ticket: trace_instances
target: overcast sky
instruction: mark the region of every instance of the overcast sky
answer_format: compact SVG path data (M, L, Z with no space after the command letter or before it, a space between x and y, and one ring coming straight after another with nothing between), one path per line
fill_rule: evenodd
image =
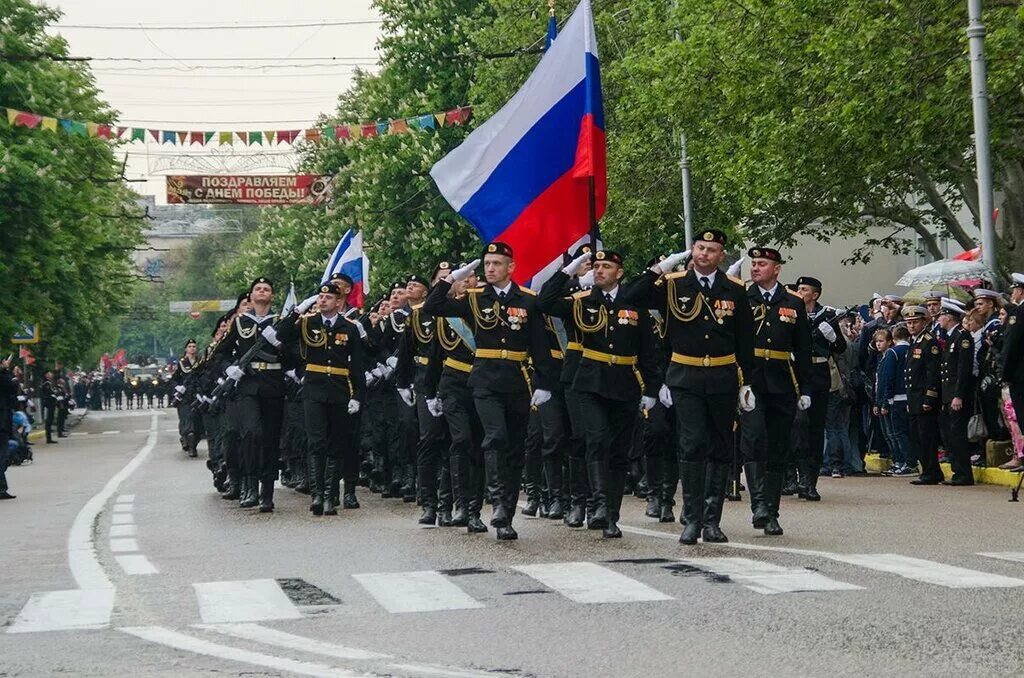
M154 1L150 0L62 0L48 2L65 13L55 31L66 37L74 56L157 59L161 61L95 60L91 65L104 99L120 112L121 125L154 129L210 131L259 131L308 127L320 113L333 110L337 95L349 87L355 65L373 71L378 57L374 48L380 26L368 0L201 0ZM149 177L147 184L133 184L138 191L157 195L163 203L163 173L213 173L202 168L211 161L196 157L176 161L190 165L167 168L168 159L184 152L177 146L135 143L120 148L118 153L128 152L128 177ZM272 146L263 158L283 166L249 168L252 159L236 156L260 149L236 144L232 148L188 146L188 156L223 155L208 166L260 173L283 173L292 158L286 145ZM294 24L372 20L370 24L213 30L200 27L216 25ZM130 26L131 30L100 30L94 26ZM309 57L338 59L335 63L312 61ZM242 58L246 61L223 61L228 58ZM188 26L182 30L161 27Z

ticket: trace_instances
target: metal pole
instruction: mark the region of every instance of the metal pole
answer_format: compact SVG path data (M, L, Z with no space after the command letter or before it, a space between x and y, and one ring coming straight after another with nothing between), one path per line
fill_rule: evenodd
M983 260L993 271L997 271L997 257L994 226L992 173L990 151L988 112L986 63L984 53L984 41L986 30L981 21L981 0L968 0L969 24L966 33L969 38L972 90L975 148L978 190L978 204L983 256Z
M680 163L683 194L683 205L685 241L686 247L690 247L693 241L693 230L691 196L691 182L690 163L688 155L686 138L685 134L680 134L681 152L681 158Z

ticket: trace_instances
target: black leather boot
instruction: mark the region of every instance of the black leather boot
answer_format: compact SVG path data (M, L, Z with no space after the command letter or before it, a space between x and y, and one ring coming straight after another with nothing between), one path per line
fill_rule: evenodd
M499 502L493 505L490 523L492 527L499 528L507 527L510 522L510 518L509 513L504 504Z
M779 472L774 472L766 471L764 475L764 482L763 489L765 501L768 506L769 518L764 527L764 534L770 536L779 536L783 535L783 530L778 521L780 501L780 496L783 480L783 474Z
M323 495L324 505L324 515L331 516L337 515L338 501L338 493L337 466L333 457L328 455L324 463L323 484L321 491Z
M273 498L276 479L274 476L269 476L260 481L259 510L260 513L269 513L273 512L274 508Z
M797 474L797 469L791 466L786 469L785 480L781 493L784 496L791 496L797 494L799 490L799 484Z
M622 533L617 524L619 519L622 500L625 493L626 478L624 469L609 470L606 486L607 524L603 529L602 536L606 538L622 538Z
M673 509L674 503L672 500L661 500L659 510L659 522L664 523L671 523L675 521L675 517Z
M587 526L589 530L605 529L608 524L608 484L607 465L599 461L594 461L587 464L588 477L590 481L591 491L591 497L594 503L594 510L588 521Z
M404 467L404 475L405 481L401 488L401 495L404 503L411 503L416 502L417 498L416 483L415 484L416 466L413 464L406 464Z
M356 493L357 481L345 481L344 486L345 492L343 496L343 500L342 504L344 509L359 509L360 505Z
M188 457L193 458L197 458L197 444L196 437L194 433L190 433L186 435L186 446Z
M743 465L743 471L750 497L753 527L757 529L763 529L771 516L768 502L764 492L764 478L765 470L764 465L758 462L748 462Z
M806 467L806 475L807 479L806 486L802 494L800 494L800 498L814 502L821 501L821 497L817 490L817 484L819 476L820 468L819 464L813 464Z
M730 464L708 462L705 481L704 522L702 534L702 541L706 543L725 543L729 540L720 528L720 524L727 488L730 478Z
M437 509L432 505L423 505L422 513L417 524L433 526L437 523Z
M241 486L241 480L237 471L232 469L226 469L227 478L225 488L221 495L222 498L228 500L237 500L240 498Z
M498 540L517 540L518 536L517 532L511 526L507 526L496 529L496 536Z
M258 502L258 495L257 486L258 482L256 476L247 475L243 476L242 487L242 492L239 504L240 508L251 508L257 506Z
M679 540L681 544L692 545L697 543L703 524L705 481L706 469L704 463L688 462L679 462L679 473L682 485L683 505L681 517L685 525Z

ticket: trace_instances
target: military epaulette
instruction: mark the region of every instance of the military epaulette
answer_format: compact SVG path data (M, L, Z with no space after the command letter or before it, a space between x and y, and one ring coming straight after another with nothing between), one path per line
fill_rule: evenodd
M537 296L537 293L531 289L530 289L526 287L520 287L519 290L531 296Z
M800 294L793 290L787 287L785 287L785 289L788 293L797 298L802 300L802 298Z
M661 286L665 280L672 280L684 277L688 274L688 270L673 272L659 276L655 283L654 283L656 287Z
M467 293L477 294L483 292L485 288L482 285L477 287L472 288L468 288L464 291Z
M924 335L924 340L928 341L933 339L934 338L930 333L926 332Z
M423 306L425 302L421 302L417 304L410 305L411 310L419 310Z
M304 318L311 318L319 314L319 311L313 310L309 311L299 317Z
M581 290L571 295L572 299L576 300L585 298L591 295L591 290Z
M730 275L726 275L727 278L741 287L745 287L745 284L743 280L739 278Z

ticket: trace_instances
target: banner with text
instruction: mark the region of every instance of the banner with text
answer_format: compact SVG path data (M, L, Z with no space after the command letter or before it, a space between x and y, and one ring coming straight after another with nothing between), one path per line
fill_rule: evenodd
M331 177L316 175L185 175L167 176L167 203L172 204L243 204L266 205L318 205L329 201L331 196Z

